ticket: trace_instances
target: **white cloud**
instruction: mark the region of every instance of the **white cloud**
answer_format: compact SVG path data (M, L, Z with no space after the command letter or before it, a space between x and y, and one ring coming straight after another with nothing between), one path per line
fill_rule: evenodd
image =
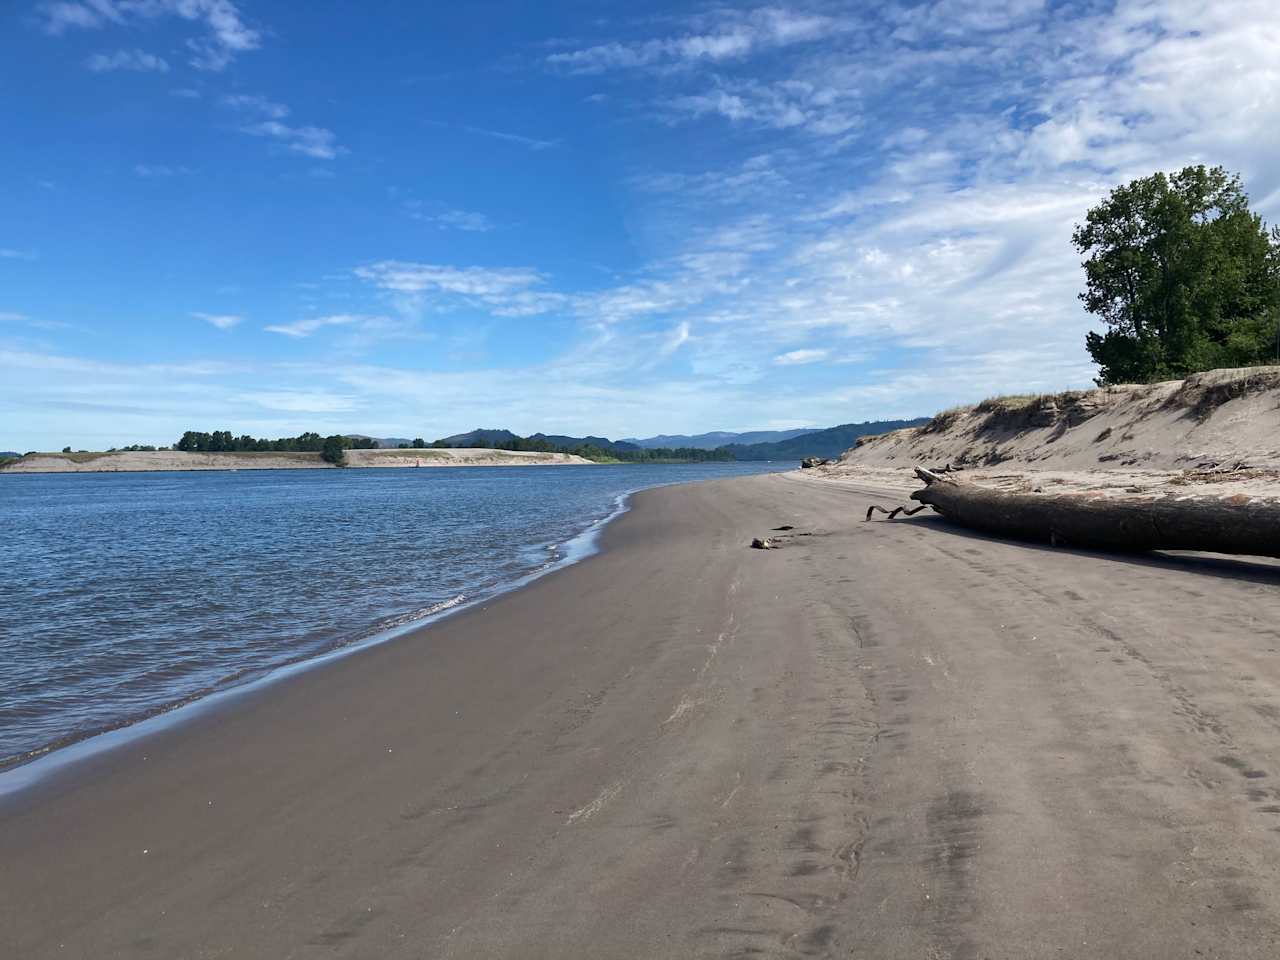
M425 210L422 201L410 201L405 204L406 211L411 218L444 229L454 229L466 232L488 232L494 229L496 225L488 216L482 213L457 209L452 209L437 213L431 213Z
M471 267L466 268L399 261L382 261L367 266L356 268L356 275L385 289L407 292L439 291L463 295L483 296L502 296L540 284L544 279L540 273L530 268L493 268Z
M255 136L270 138L280 141L290 150L316 159L331 160L348 151L337 143L336 134L331 130L315 126L293 126L280 122L291 114L289 106L255 94L234 94L222 96L218 101L224 106L249 116L240 128L242 132Z
M631 43L610 42L576 50L551 54L547 58L548 64L576 73L598 73L613 69L625 69L667 64L715 63L743 58L762 51L815 40L850 28L846 22L824 15L802 13L767 7L745 12L718 9L710 16L715 22L694 21L690 31L680 35ZM695 32L699 25L707 28L702 32Z
M88 69L94 72L130 71L135 72L156 72L165 73L169 71L169 65L164 59L137 49L131 50L120 49L110 53L98 53L91 56L85 62Z
M229 0L53 0L36 7L44 30L53 35L61 35L69 30L129 27L139 22L171 17L199 25L205 33L185 40L191 55L189 63L198 70L221 71L239 54L257 49L261 44L261 33L244 23L237 5Z
M219 101L225 106L256 113L271 119L279 120L288 116L290 111L287 106L270 100L260 95L235 94L222 96Z
M191 316L202 320L221 330L229 330L240 324L244 318L238 315L220 314L213 314L201 312L193 312Z
M828 349L798 349L778 355L774 359L774 364L784 366L803 365L822 361L827 359L832 352Z
M37 255L34 251L24 250L13 248L0 248L0 259L10 259L32 261L37 259Z
M307 337L324 328L331 327L342 327L362 324L374 318L361 315L345 314L323 316L306 318L285 324L275 324L266 326L263 330L299 339Z
M271 138L281 141L288 149L316 159L332 160L346 149L337 144L336 135L330 130L314 126L292 127L275 120L266 120L241 127L242 131L251 135Z
M683 321L670 331L658 354L663 357L673 355L679 348L692 340L690 322Z

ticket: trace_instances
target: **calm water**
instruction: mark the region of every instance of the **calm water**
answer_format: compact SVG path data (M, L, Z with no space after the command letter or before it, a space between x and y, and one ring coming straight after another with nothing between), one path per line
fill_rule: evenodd
M148 716L217 689L495 592L566 558L574 540L614 512L623 494L666 483L791 468L793 463L622 466L0 476L0 767Z

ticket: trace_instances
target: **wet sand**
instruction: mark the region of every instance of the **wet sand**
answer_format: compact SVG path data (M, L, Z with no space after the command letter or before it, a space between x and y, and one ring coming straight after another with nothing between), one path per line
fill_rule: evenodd
M1263 561L1102 555L991 540L926 517L863 524L867 503L896 504L896 495L775 474L647 491L605 532L603 553L480 608L286 680L162 733L87 761L0 803L0 957L52 957L658 957L1071 958L1272 957L1280 953L1280 565ZM781 550L750 550L747 543L787 524Z

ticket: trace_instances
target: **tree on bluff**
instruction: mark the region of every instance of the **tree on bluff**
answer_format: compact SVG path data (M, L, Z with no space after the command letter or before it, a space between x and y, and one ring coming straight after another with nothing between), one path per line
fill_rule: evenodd
M1075 229L1072 242L1085 258L1087 288L1080 296L1087 309L1108 324L1106 333L1088 333L1086 347L1100 368L1099 385L1177 378L1209 368L1259 364L1274 358L1280 343L1280 227L1269 232L1260 217L1251 212L1239 176L1201 165L1187 167L1169 177L1160 172L1114 189L1104 201L1087 212L1086 222Z

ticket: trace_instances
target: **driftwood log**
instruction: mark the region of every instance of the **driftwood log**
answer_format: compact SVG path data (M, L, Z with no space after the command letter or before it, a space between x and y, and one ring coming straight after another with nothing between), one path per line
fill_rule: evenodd
M971 528L1003 536L1036 540L1071 546L1137 551L1154 550L1184 550L1280 557L1280 502L1241 495L1222 497L1168 495L1156 498L1111 498L1083 495L1006 492L956 480L919 467L915 472L927 485L911 494L911 498L930 507L947 519Z

